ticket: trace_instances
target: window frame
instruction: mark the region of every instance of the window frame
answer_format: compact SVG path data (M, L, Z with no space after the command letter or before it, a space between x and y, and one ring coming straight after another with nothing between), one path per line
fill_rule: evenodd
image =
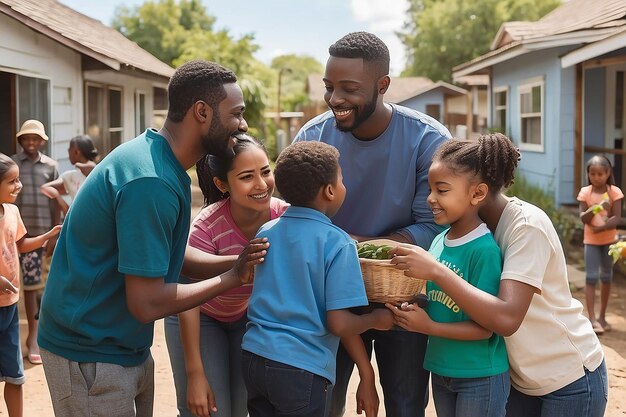
M509 101L510 97L509 86L502 86L493 89L493 104L494 102L493 110L493 123L492 127L503 130L499 133L509 136L509 124L508 120L510 115L510 108ZM496 125L498 117L498 111L504 110L505 113L503 122L501 126ZM503 93L505 94L505 101L504 105L498 105L497 95Z
M524 151L539 152L544 152L545 148L544 132L545 110L545 101L544 97L545 89L545 81L543 77L528 80L519 86L518 91L519 115L519 148ZM538 144L526 142L523 133L523 124L526 119L535 118L539 117L540 129L540 143ZM540 112L534 112L522 113L522 96L525 94L530 94L532 103L532 89L539 86L540 90Z

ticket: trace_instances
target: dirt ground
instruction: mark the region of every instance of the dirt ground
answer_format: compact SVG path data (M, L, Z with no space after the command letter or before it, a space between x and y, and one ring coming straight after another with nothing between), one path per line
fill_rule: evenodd
M626 417L626 278L620 275L615 277L612 289L607 319L613 326L613 330L602 335L600 339L604 347L609 373L609 401L606 417ZM155 362L155 398L154 417L177 417L176 402L173 381L163 330L163 321L159 320L155 325L155 334L152 352ZM24 386L24 417L50 417L54 415L42 365L32 365L25 359L25 372L27 380ZM358 378L353 374L349 390L346 417L356 417L354 398ZM22 304L20 300L20 329L23 342L26 336L26 321ZM436 417L431 399L427 412L427 417ZM4 401L0 401L0 416L8 416ZM570 277L575 276L578 281L581 277L581 272L571 268ZM580 290L574 290L574 296L583 302L584 293ZM194 189L194 201L198 201L198 190ZM382 404L379 416L385 416ZM379 386L379 394L382 402L382 394Z

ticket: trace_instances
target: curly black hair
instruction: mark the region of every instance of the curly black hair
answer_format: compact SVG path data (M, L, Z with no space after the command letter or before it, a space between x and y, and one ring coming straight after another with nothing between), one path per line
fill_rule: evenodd
M196 163L196 172L200 188L204 198L204 207L224 199L229 195L222 193L214 183L213 178L216 177L223 182L227 182L227 173L231 170L236 157L245 150L251 147L256 147L262 150L267 154L266 149L262 143L252 136L246 133L241 133L233 136L235 143L231 152L225 152L219 155L212 155L208 154Z
M508 137L499 133L480 135L477 140L450 139L444 142L438 149L433 160L442 162L451 168L464 172L471 172L479 177L481 182L487 183L490 193L497 193L513 184L514 180L514 172L521 158L519 151Z
M347 34L329 47L329 53L332 57L341 58L360 58L369 63L372 63L377 70L377 77L389 74L390 56L388 48L382 40L372 33L360 31Z
M218 108L217 105L226 98L226 92L222 85L236 82L237 78L234 72L216 63L200 60L193 60L184 64L177 69L169 81L168 90L169 108L167 118L174 122L181 122L192 105L198 101L203 100L216 112Z
M297 142L289 146L282 151L277 159L274 174L276 187L285 201L295 206L309 207L323 186L337 183L339 164L339 151L331 145L316 141L308 141L306 142Z

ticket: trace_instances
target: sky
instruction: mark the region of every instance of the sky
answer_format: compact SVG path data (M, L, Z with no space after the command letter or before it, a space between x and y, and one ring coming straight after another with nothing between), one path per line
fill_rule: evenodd
M404 68L406 59L403 45L395 33L402 29L408 4L407 0L202 0L209 14L216 17L215 29L226 28L235 37L250 33L255 34L255 42L261 47L255 56L268 65L274 56L291 53L312 56L324 65L328 57L328 47L344 35L353 31L369 31L380 37L389 47L391 58L391 75L398 75ZM110 25L116 7L123 4L129 7L141 5L145 0L58 0L62 3L88 16Z

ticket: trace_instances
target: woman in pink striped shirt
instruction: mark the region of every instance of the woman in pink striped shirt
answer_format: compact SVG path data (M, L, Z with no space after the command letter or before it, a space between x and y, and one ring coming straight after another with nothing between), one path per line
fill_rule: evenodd
M182 279L193 281L221 274L231 268L240 253L262 224L281 215L289 205L281 200L273 197L274 181L267 154L262 144L248 134L240 134L235 137L235 144L232 155L218 157L210 154L196 165L199 184L205 198L205 206L194 220L191 229ZM247 396L241 373L241 342L247 321L247 308L252 285L244 285L224 293L199 307L166 319L166 337L176 388L178 409L181 417L193 416L242 417L247 415L246 400ZM212 269L195 267L194 256L212 260ZM189 247L199 249L201 253Z

